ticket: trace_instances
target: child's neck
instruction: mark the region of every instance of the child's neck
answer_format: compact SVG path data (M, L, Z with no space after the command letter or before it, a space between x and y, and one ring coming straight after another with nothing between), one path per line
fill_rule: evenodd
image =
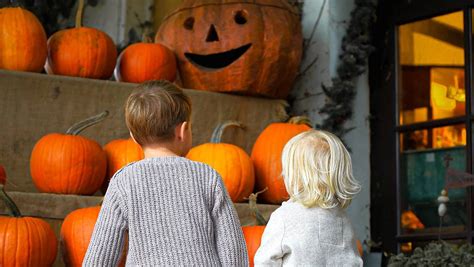
M166 156L181 156L175 151L177 150L171 147L163 146L159 145L161 146L147 146L143 148L145 158L168 157Z

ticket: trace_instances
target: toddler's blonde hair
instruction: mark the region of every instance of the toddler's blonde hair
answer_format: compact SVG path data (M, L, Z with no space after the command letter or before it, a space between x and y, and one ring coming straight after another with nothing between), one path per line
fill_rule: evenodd
M286 187L291 199L300 203L307 207L312 207L317 206L327 209L337 207L346 208L350 203L352 199L360 190L360 186L353 176L351 158L349 153L337 136L326 131L314 130L309 130L294 137L285 145L282 156L282 173Z

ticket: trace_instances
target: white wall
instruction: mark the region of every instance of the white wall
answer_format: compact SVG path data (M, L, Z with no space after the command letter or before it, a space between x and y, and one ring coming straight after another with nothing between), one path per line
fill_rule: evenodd
M347 27L354 4L353 0L326 0L320 20L312 41L305 54L302 65L303 70L316 56L319 60L308 72L297 81L292 95L294 99L292 113L297 114L306 114L316 123L321 123L322 117L318 112L325 100L320 84L330 84L330 78L335 75L340 51L341 41ZM369 91L367 73L357 79L357 93L354 103L354 114L352 120L347 123L347 127L357 127L345 137L346 142L351 149L355 177L362 183L362 191L354 200L348 209L348 213L350 217L358 239L363 240L370 239L370 167L369 163L370 151L369 104ZM325 0L306 0L303 7L303 34L305 39L309 37Z
M131 28L135 28L141 36L141 32L138 26L139 24L151 19L153 15L153 11L151 8L154 2L153 0L99 0L96 7L86 6L83 18L83 25L97 28L107 33L114 41L117 45L122 46L128 42L128 33ZM71 15L71 19L75 18Z

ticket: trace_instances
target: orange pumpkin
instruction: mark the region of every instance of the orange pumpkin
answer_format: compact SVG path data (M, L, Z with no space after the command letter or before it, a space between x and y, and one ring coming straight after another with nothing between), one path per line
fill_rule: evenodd
M41 72L43 69L47 55L47 38L43 27L34 14L27 10L19 7L8 7L0 9L0 69L4 69L20 71Z
M307 130L311 129L311 127L307 125L307 119L300 117L291 118L288 123L272 123L260 134L255 143L252 150L251 157L255 169L256 179L256 187L258 191L268 187L268 190L262 194L262 198L266 203L279 204L288 199L288 194L285 187L283 179L281 176L282 169L281 164L281 157L283 149L287 142L293 137Z
M48 74L54 74L87 78L107 79L111 77L116 63L117 53L115 45L110 37L105 33L97 29L81 26L81 22L83 5L83 0L80 0L78 11L76 17L76 27L72 29L62 30L57 32L50 37L48 41L48 56L45 68Z
M85 120L74 125L64 134L52 133L41 138L35 145L32 152L30 162L30 170L33 181L39 191L48 193L71 194L90 195L96 192L102 184L106 173L106 156L100 145L96 142L90 139L77 135L82 130L104 119L108 115L108 111Z
M101 206L95 206L86 208L78 209L67 215L61 227L61 250L63 259L67 266L81 266L89 245L92 235L100 210ZM126 256L126 246L125 248L120 261L119 266L125 266Z
M1 164L0 166L0 184L1 184L5 185L6 183L6 172L3 166Z
M293 84L299 68L302 52L302 33L298 12L291 7L286 0L185 0L178 8L164 19L154 40L164 44L174 51L177 57L180 77L184 87L193 89L224 92L232 92L249 95L258 95L276 98L286 98Z
M12 213L13 217L4 216L0 216L0 260L1 266L29 266L33 267L40 266L51 266L55 260L57 252L57 240L53 230L48 223L41 219L30 217L22 217L16 205L5 192L2 185L0 185L0 195L3 200Z
M129 46L120 54L115 71L115 77L117 81L125 82L140 83L151 80L167 80L171 82L175 81L177 68L176 61L174 53L162 44L146 43L137 43Z
M140 160L144 158L144 153L140 145L139 145L130 138L128 139L120 139L114 140L110 142L104 146L104 150L106 154L107 160L107 176L102 187L102 191L105 192L107 188L110 178L120 169L129 163Z
M253 165L250 158L246 152L237 145L221 143L222 134L225 129L230 126L235 126L242 127L241 123L230 121L217 126L214 131L210 143L203 144L195 147L190 150L186 157L191 160L202 162L207 164L214 168L221 176L228 192L233 202L242 202L253 190L255 181Z
M265 225L259 225L257 226L243 226L242 229L244 236L247 248L249 259L249 265L250 267L254 266L254 257L256 252L260 246L263 233L265 229Z

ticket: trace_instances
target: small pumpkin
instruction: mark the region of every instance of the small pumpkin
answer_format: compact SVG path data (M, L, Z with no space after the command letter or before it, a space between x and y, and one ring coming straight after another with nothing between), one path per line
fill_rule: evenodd
M186 157L191 160L202 162L207 164L214 168L221 176L228 192L233 202L242 202L253 190L255 181L253 165L251 160L247 153L241 148L232 144L221 143L221 139L224 131L227 127L232 126L243 127L239 122L232 121L228 121L216 127L212 135L210 143L203 144L195 147L190 150Z
M34 184L40 192L66 194L90 195L96 192L102 184L106 173L106 154L98 143L90 139L77 135L84 129L101 121L108 115L107 111L75 124L68 129L66 134L52 133L41 138L35 145L32 152L30 160L30 169Z
M118 59L114 74L117 81L136 83L140 83L151 80L166 80L173 82L176 77L177 68L175 56L173 52L165 46L159 43L151 43L149 39L145 37L143 42L130 45L121 53Z
M101 207L99 206L77 209L66 216L61 227L60 236L62 257L67 266L81 266L87 251L92 235ZM125 266L127 248L125 245L119 265L120 266Z
M255 169L256 183L257 191L268 187L268 190L262 194L262 198L266 203L279 204L288 199L288 194L285 187L283 179L281 176L282 169L281 162L281 157L283 149L287 142L293 137L312 128L307 125L308 119L304 117L295 117L290 119L288 123L273 123L266 127L257 139L252 149L251 158Z
M47 55L47 38L44 28L34 14L27 10L19 7L6 7L0 9L0 69L35 72L42 72Z
M0 263L4 266L25 266L29 267L44 266L51 266L55 260L57 252L57 240L53 230L47 222L39 218L27 217L22 217L18 208L11 198L5 192L2 184L0 184L0 196L10 210L12 217L4 216L0 216Z
M0 184L1 184L5 185L6 183L7 175L6 177L6 172L3 166L1 164L0 166Z
M107 79L111 77L116 63L117 54L117 50L111 38L105 33L97 29L81 26L82 16L84 5L84 0L80 0L76 17L76 27L71 29L62 30L57 32L50 37L48 41L48 56L45 68L48 74L53 74L88 78Z
M254 266L254 258L255 254L260 246L262 237L263 234L266 226L264 225L257 225L253 226L242 226L242 230L244 235L245 243L246 241L247 250L249 258L249 265L250 267Z
M128 139L119 139L113 140L104 146L104 150L106 154L107 160L107 176L102 187L102 191L105 192L107 188L110 178L120 169L129 163L141 160L144 158L144 153L140 145L135 142L130 138Z

